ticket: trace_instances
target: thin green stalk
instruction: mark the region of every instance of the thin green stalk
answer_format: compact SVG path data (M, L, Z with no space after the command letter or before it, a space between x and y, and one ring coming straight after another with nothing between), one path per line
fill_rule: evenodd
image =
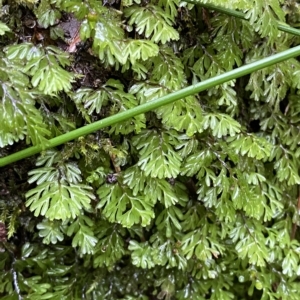
M135 116L158 108L184 98L188 96L193 95L231 80L235 79L280 62L300 55L300 45L282 52L230 71L204 81L177 91L165 96L146 103L96 122L74 130L49 140L49 142L46 149L52 148L70 141L82 136L86 135L106 127L126 120ZM17 161L38 153L45 149L42 145L36 145L28 148L2 158L0 158L0 167Z
M246 20L246 14L242 13L242 12L215 5L206 3L200 3L196 1L190 0L184 0L185 2L204 7L210 10L214 10L231 16ZM282 24L281 25L278 21L277 28L281 31L300 36L300 30L292 27L288 25Z

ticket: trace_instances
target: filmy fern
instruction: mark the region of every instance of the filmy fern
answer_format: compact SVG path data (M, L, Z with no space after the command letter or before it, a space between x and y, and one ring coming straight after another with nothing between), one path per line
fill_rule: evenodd
M299 85L300 63L294 58L231 81L90 134L2 169L0 177L0 275L0 299L153 299L299 299L299 183ZM278 26L286 21L297 27L300 20L298 2L293 0L244 1L196 0L187 3L176 0L141 1L137 0L111 1L81 0L23 0L0 2L0 157L22 150L30 144L44 147L49 140L72 130L152 101L186 87L287 49L299 44L299 38L279 31ZM208 9L212 5L239 10L246 15L241 19ZM72 37L66 28L74 22L78 23L78 31Z

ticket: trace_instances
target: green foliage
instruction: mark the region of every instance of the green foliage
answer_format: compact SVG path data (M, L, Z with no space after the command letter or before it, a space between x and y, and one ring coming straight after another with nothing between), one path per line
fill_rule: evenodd
M259 160L264 158L268 158L270 155L272 147L272 145L268 143L265 139L260 138L254 135L249 135L247 136L238 136L235 140L230 143L230 148L243 155L247 154L250 157L255 158Z
M51 244L56 244L58 240L59 241L62 241L64 238L63 234L61 230L62 227L60 223L51 221L47 219L44 219L42 223L37 224L37 229L39 229L39 236L42 237L43 237L43 243L48 244L53 243Z
M42 0L39 4L36 10L35 9L35 14L37 17L40 25L46 28L55 24L57 19L61 19L61 15L60 11L54 8L51 2L49 3L48 1L44 0Z
M276 24L277 21L284 21L284 13L279 3L283 1L271 0L264 2L265 3L253 1L254 6L246 13L246 18L249 18L250 25L254 25L254 30L259 33L262 37L268 36L270 39L270 41L275 41L279 33Z
M208 114L204 117L203 124L203 128L205 129L210 128L212 131L212 135L218 138L221 138L222 136L227 135L234 136L235 134L240 132L240 125L234 120L233 119L226 115L218 114L220 115L212 114Z
M10 28L4 23L0 22L0 35L4 35L6 31L7 32L10 32Z
M119 226L115 224L103 221L98 224L97 229L97 236L99 240L95 249L95 253L93 263L93 267L100 267L105 266L109 268L109 269L113 269L113 266L123 257L126 252L125 245L124 236L126 236L126 232L123 227Z
M70 63L68 55L56 48L49 46L44 50L43 48L34 46L28 43L19 45L11 46L6 49L8 59L12 60L16 59L21 60L19 59L25 60L22 70L26 75L32 76L31 83L33 87L37 87L39 91L42 91L46 94L52 95L52 94L62 90L68 92L71 88L71 83L74 79L74 76L62 68L68 66Z
M105 107L111 110L111 114L125 111L138 105L138 103L133 95L128 93L124 93L124 86L120 82L116 80L111 79L106 82L107 83L102 85L101 89L97 90L90 89L84 88L78 90L74 96L75 102L86 119L90 122L90 117L87 115L91 115L94 112L99 113ZM109 133L122 134L127 134L133 131L140 132L145 126L145 119L143 115L134 117L134 123L132 120L128 121L121 122L118 124L112 126Z
M299 98L300 62L295 58L223 84L106 128L2 169L0 179L0 299L128 299L226 299L299 300L300 282L299 186L300 182ZM297 27L300 23L298 1L196 0L189 4L175 0L142 1L136 0L112 1L82 0L0 1L0 157L22 150L30 144L44 147L48 141L72 130L152 101L173 92L299 44L299 38L281 33L275 24L286 21ZM244 11L247 21L203 8L194 3L211 4ZM79 28L73 32L74 24Z
M49 136L50 133L43 122L43 119L39 110L35 107L37 92L26 89L26 85L29 83L28 78L23 72L19 71L18 64L14 64L4 58L0 61L1 69L0 93L1 97L0 114L2 122L0 133L0 146L3 147L7 145L12 145L16 141L23 139L26 135L26 141L35 144L42 144L47 142L45 137ZM12 86L11 82L15 82Z
M99 208L103 208L103 214L108 221L112 222L116 222L121 224L125 227L131 227L135 224L140 224L143 226L149 225L154 215L153 210L152 212L153 203L151 203L151 199L148 199L139 195L134 196L129 189L118 184L113 185L105 184L99 188L97 192L101 200L97 207Z
M149 131L143 131L133 139L133 145L136 146L139 151L139 162L138 164L143 172L144 170L146 176L150 175L152 177L161 179L164 178L176 178L180 171L181 159L180 155L176 153L175 149L172 147L176 141L171 131L161 132Z
M143 34L146 38L152 37L149 39L156 43L160 42L163 44L171 40L178 40L179 36L178 32L172 27L174 17L163 11L160 7L149 4L145 7L131 6L130 8L126 8L124 13L127 18L129 18L128 25L135 25L136 32L141 35Z
M80 216L77 220L70 225L67 230L67 235L70 236L74 234L76 231L76 233L72 241L72 245L74 248L78 246L81 254L91 254L93 253L93 249L96 244L98 240L94 236L93 230L92 226L94 225L92 220L86 216Z
M31 211L34 211L35 216L41 215L46 216L50 221L55 219L64 221L71 218L73 219L80 214L81 210L84 209L88 210L90 207L90 201L96 197L90 192L91 188L84 184L80 184L81 180L81 172L75 163L64 163L58 162L61 158L59 154L52 151L48 151L37 161L37 165L39 166L46 162L45 167L40 167L29 172L30 177L28 181L31 183L36 182L37 186L26 193L27 202L25 206L29 206Z

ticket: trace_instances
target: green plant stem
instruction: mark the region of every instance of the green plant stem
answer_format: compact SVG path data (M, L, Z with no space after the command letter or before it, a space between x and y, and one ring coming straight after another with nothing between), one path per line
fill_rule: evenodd
M74 130L72 131L56 137L50 140L46 147L41 145L32 146L28 148L2 158L0 158L0 167L17 161L38 153L46 149L52 148L96 131L108 126L124 121L135 116L158 108L184 98L188 96L193 95L231 80L235 79L280 62L300 55L300 46L295 47L282 52L260 60L238 68L199 83L190 86L165 96L146 103L96 122Z
M210 10L218 11L218 12L222 13L235 17L242 19L247 20L246 15L247 14L242 13L242 12L215 5L206 3L200 3L196 1L190 0L185 0L185 2L201 6ZM291 26L278 23L277 26L278 29L284 32L300 36L300 30L292 27Z

